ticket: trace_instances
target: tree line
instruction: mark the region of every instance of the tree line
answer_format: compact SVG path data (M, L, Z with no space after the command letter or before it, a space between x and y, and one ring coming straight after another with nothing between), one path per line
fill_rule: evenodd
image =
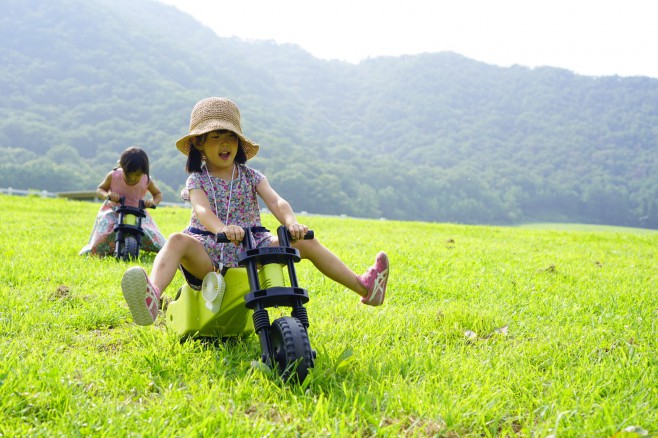
M649 78L587 77L556 68L495 67L452 53L442 53L369 59L357 65L316 59L296 46L221 38L172 7L143 0L68 0L59 5L37 0L12 4L0 20L13 26L0 26L0 90L3 96L0 106L0 186L54 191L93 190L127 146L138 145L150 153L153 175L169 202L176 202L185 180L184 159L173 143L186 133L190 110L197 100L212 95L229 96L241 106L245 134L262 145L260 154L249 163L266 174L274 187L300 211L388 219L456 222L474 224L511 224L534 221L565 221L658 228L658 80Z

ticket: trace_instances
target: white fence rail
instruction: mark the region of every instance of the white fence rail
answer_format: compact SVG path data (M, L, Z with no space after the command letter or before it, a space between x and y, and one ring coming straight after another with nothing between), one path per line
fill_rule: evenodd
M0 188L0 193L9 195L20 196L37 196L45 198L51 198L58 197L57 193L49 192L45 190L36 190L32 189L28 190L14 189L10 187L8 188Z
M10 187L8 188L0 188L0 194L4 194L12 196L36 196L44 198L67 198L77 200L83 200L97 202L102 201L96 196L95 191L81 192L51 192L44 190L28 189L30 190L15 189ZM189 207L189 204L183 203L161 202L158 206L168 206Z

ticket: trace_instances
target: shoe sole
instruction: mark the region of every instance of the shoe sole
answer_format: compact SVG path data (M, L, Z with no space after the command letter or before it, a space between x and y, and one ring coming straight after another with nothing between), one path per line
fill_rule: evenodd
M148 284L147 276L145 272L142 268L134 267L125 272L121 282L122 292L133 317L135 324L144 326L154 324L154 319L145 303Z

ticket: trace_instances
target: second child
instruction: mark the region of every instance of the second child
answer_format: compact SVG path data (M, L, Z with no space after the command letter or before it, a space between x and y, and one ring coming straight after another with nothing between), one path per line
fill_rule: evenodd
M164 197L150 176L148 155L139 147L130 147L123 151L119 159L118 166L109 172L97 188L97 195L104 200L96 217L89 241L82 249L79 254L104 256L114 254L116 234L114 230L118 217L116 210L121 197L125 198L125 206L139 207L139 201L143 199L145 207L152 207L158 205ZM166 241L149 213L145 211L146 217L142 219L141 226L145 233L141 240L140 250L157 253L161 250ZM151 199L144 199L147 192L151 194Z

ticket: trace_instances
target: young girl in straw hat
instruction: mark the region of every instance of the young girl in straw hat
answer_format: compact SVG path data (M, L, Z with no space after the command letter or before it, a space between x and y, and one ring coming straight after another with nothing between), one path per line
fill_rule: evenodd
M238 266L237 258L244 233L243 227L261 225L257 195L261 198L267 207L281 224L286 226L301 257L309 260L326 276L359 294L363 303L374 306L380 306L384 300L389 269L388 257L383 251L378 254L374 265L363 275L356 274L316 239L302 240L309 227L299 223L289 203L276 193L263 174L245 165L246 161L257 154L260 147L242 134L239 108L227 98L212 97L199 101L192 110L189 133L176 143L177 148L188 157L186 169L190 173L182 196L193 204L189 226L183 232L172 234L155 259L150 279L143 268L137 266L126 270L122 280L122 290L135 322L140 325L150 325L157 319L160 296L173 279L179 267L191 287L200 289L205 275L210 272ZM278 246L278 238L267 232L255 234L255 247ZM223 232L232 243L219 245L215 240L215 234Z
M149 175L149 160L146 152L137 147L129 147L120 154L118 166L108 173L97 189L97 194L105 200L99 210L87 245L78 254L83 255L89 254L103 256L114 253L116 236L114 229L118 219L116 208L121 197L125 197L125 206L139 207L139 201L143 199L147 192L151 194L151 199L144 199L145 207L157 206L162 200L164 196ZM157 253L165 244L165 240L151 216L146 212L146 217L142 219L141 225L144 233L141 243L140 250Z

